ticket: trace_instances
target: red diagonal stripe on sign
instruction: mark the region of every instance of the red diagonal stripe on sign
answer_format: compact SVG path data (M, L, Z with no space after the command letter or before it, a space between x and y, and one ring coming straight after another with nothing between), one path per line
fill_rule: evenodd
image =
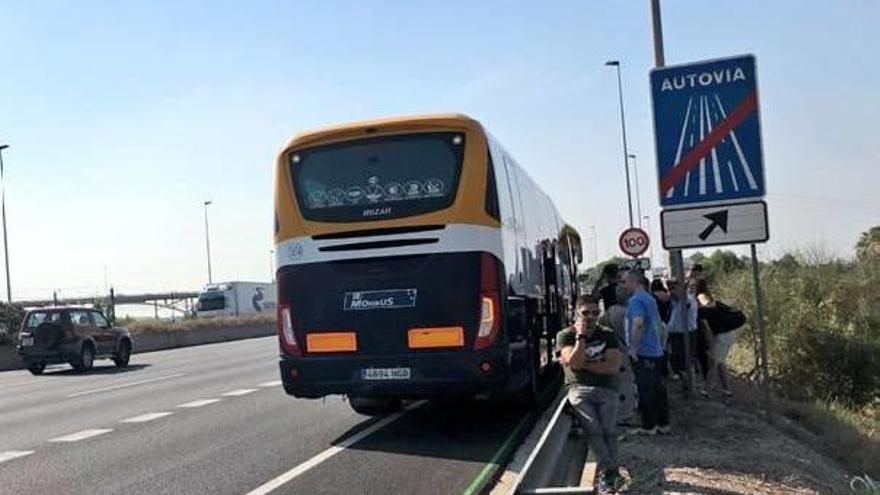
M687 172L694 168L699 162L704 157L732 130L746 119L757 107L756 91L751 91L743 100L727 117L718 123L711 133L695 146L661 179L660 186L661 194L665 194L681 180Z

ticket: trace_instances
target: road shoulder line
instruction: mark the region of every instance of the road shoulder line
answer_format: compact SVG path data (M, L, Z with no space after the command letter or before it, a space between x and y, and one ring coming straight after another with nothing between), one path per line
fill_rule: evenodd
M386 417L337 444L327 449L308 460L300 464L288 471L247 493L246 495L266 495L272 492L327 460L399 419L408 412L422 406L426 401L420 401L403 410Z

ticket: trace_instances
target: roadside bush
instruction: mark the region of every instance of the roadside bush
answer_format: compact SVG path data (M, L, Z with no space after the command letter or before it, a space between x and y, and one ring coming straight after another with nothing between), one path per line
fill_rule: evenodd
M880 295L876 289L880 284L880 270L875 263L842 261L813 251L785 256L778 261L761 265L761 280L765 303L765 319L768 337L768 358L772 384L781 395L798 400L835 401L858 409L872 403L880 394ZM757 362L754 357L757 346L757 336L753 286L750 270L738 270L720 278L716 286L716 293L719 299L735 304L748 315L748 323L741 331L731 365L751 379L757 375Z
M8 344L14 342L21 325L25 312L23 308L17 304L0 303L0 345Z
M269 313L236 317L222 317L199 319L187 319L174 322L161 320L136 320L126 326L133 335L152 333L182 331L195 331L225 327L234 327L271 324L277 320L273 311Z

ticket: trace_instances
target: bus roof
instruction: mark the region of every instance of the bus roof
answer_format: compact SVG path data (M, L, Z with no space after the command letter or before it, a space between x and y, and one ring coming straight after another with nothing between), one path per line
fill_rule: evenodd
M473 129L481 128L479 122L467 115L456 113L438 113L434 114L427 114L371 119L326 126L296 134L284 149L296 146L318 143L325 141L355 137L365 134L372 134L384 130L409 129L415 127L443 127L447 126L462 127Z

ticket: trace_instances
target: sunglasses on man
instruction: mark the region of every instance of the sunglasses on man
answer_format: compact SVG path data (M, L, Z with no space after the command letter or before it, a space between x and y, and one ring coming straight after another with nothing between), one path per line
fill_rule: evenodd
M581 309L577 311L577 314L581 316L585 316L589 314L592 315L597 316L601 314L601 311L598 309L593 310L587 309Z

